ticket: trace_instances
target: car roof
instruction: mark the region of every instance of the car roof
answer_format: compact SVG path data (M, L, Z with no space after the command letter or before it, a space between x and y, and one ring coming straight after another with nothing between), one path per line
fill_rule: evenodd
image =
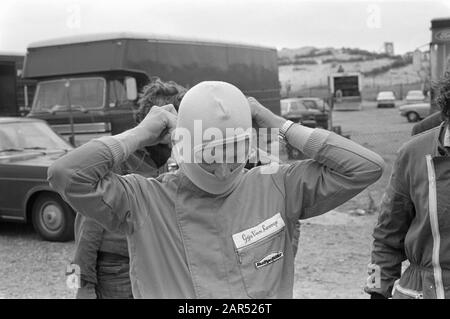
M301 100L301 98L284 98L286 99L281 99L282 102L286 102L297 101Z
M426 102L416 102L418 103L409 104L405 104L400 107L411 107L420 105L421 106L430 106L430 103Z
M412 90L408 91L408 94L413 93L418 93L422 94L424 93L420 90Z
M0 117L0 124L12 123L16 123L39 122L44 122L45 124L45 121L43 120L33 118L17 117Z
M323 99L316 97L301 97L303 98L299 98L299 100L319 100L319 101Z
M316 97L303 97L299 98L289 98L281 99L282 102L286 102L303 101L309 101L313 100L318 101L323 101L323 99Z

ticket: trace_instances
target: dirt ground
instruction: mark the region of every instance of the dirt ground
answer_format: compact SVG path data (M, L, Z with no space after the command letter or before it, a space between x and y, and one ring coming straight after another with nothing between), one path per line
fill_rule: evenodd
M335 112L333 116L334 125L341 125L344 132L350 134L350 138L382 155L387 164L385 173L379 181L357 196L337 209L322 216L302 221L300 241L295 268L295 272L294 298L368 298L362 291L366 277L366 267L369 260L371 241L371 233L377 218L377 212L372 213L356 212L355 209L372 210L371 196L376 207L387 183L396 151L409 137L412 125L398 114L398 109L376 109L373 103L366 103L362 111L348 112ZM0 298L74 298L74 292L68 289L65 282L65 269L73 253L73 242L65 243L51 243L40 240L29 225L6 223L0 223Z

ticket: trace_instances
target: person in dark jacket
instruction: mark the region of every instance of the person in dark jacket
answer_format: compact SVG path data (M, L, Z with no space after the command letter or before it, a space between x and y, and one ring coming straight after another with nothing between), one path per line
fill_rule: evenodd
M438 126L446 119L443 117L441 112L435 112L419 122L414 125L412 131L411 135L413 136Z
M400 148L393 169L391 178L382 200L379 218L373 234L374 239L369 270L369 276L365 290L373 298L450 298L450 130L449 126L450 110L450 74L447 73L438 85L437 103L442 110L441 115L446 120L438 126L417 135ZM409 261L409 265L402 274L402 262Z
M76 299L129 299L133 298L129 273L129 258L127 241L124 235L116 232L112 232L106 229L95 221L77 213L74 226L75 234L75 251L72 263L80 267L80 288L77 290ZM123 175L130 173L135 173L147 177L157 177L160 171L153 166L148 165L149 159L145 161L135 153L125 162L119 168L115 168L115 173Z
M76 299L105 299L114 298L127 299L132 297L131 283L129 277L129 261L126 237L109 231L93 220L77 213L75 224L76 249L73 264L80 266L81 276L81 286L77 291Z

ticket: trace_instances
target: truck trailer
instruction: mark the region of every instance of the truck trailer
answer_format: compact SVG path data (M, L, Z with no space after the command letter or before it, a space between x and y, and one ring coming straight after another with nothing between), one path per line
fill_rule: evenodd
M338 111L341 110L362 110L362 104L361 89L362 85L361 74L358 72L338 72L329 75L328 80L328 84L330 95L333 100L333 109Z
M240 88L246 95L254 97L276 114L280 114L280 92L276 49L246 44L194 39L151 34L121 33L108 33L69 37L33 43L28 46L25 60L24 77L38 81L36 91L29 116L46 120L61 135L72 136L75 147L99 135L117 134L136 125L134 115L138 108L137 101L139 93L152 77L158 77L163 81L174 81L187 88L206 80L217 80L229 82Z
M16 116L25 115L29 110L34 92L35 84L33 80L24 80L22 77L22 71L24 59L24 54L9 52L0 52L0 116Z

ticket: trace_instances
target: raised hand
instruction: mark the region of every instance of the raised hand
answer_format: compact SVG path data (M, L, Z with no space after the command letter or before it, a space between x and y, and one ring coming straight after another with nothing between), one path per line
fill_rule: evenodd
M168 104L160 107L158 106L153 106L145 117L134 130L136 130L136 135L139 139L139 143L140 147L144 147L159 144L169 144L172 131L176 128L177 112L172 104Z
M286 120L281 117L276 115L271 111L258 102L255 98L249 96L248 101L250 106L252 119L254 123L257 127L264 128L280 128Z

